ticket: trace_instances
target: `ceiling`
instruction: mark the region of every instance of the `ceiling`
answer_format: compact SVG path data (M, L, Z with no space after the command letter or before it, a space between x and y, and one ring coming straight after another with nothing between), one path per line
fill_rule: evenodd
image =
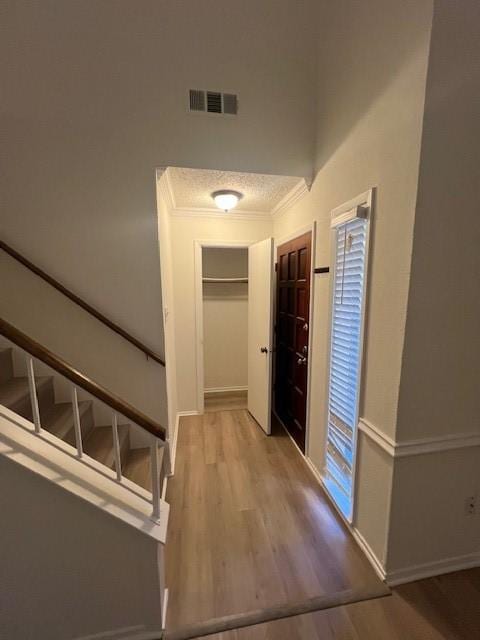
M216 208L211 196L212 192L223 189L230 189L241 192L243 196L236 208L229 213L230 216L240 216L244 214L269 217L285 205L290 205L290 198L297 199L299 192L306 192L306 185L303 178L288 176L281 176L223 171L169 167L167 171L167 180L174 212L221 212Z

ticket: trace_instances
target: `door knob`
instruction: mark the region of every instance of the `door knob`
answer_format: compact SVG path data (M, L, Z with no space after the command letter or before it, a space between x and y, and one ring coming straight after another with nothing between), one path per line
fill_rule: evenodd
M268 354L268 350L269 351L267 347L261 347L260 350L261 353Z
M297 361L297 364L300 365L305 365L307 361L307 358L305 357L299 357Z

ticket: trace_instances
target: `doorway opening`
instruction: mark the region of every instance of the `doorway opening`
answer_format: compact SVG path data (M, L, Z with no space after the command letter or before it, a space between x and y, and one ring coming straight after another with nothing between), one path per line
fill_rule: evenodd
M205 411L247 409L248 368L248 249L244 247L226 247L202 246L202 304L203 326L203 370L204 405Z

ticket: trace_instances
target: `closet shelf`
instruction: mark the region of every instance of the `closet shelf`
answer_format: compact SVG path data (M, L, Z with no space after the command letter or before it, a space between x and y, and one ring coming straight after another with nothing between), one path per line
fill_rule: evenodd
M248 278L217 278L203 277L201 282L208 283L248 283Z

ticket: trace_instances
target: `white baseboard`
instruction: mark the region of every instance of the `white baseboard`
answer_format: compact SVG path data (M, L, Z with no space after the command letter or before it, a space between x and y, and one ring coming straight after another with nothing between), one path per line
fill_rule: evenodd
M386 581L386 575L385 570L381 562L376 555L364 537L356 527L349 526L350 529L355 540L366 556L375 571L377 575L382 581Z
M310 470L324 491L328 499L332 506L339 515L346 526L352 534L356 542L363 552L369 561L379 578L384 582L386 578L385 570L382 564L362 534L353 526L349 523L338 509L329 492L324 482L320 472L309 457L305 456L304 458Z
M169 597L169 589L165 587L164 592L163 604L162 617L162 629L166 629L167 610Z
M189 411L179 411L177 414L178 417L187 416L192 416L201 415L201 413L197 410L191 410Z
M395 586L414 581L432 577L447 573L478 567L480 567L480 552L468 554L411 566L406 568L387 572L386 577L387 584L390 586Z
M205 388L203 393L208 394L224 393L233 392L241 392L248 391L248 387L246 386L232 386L228 387Z

